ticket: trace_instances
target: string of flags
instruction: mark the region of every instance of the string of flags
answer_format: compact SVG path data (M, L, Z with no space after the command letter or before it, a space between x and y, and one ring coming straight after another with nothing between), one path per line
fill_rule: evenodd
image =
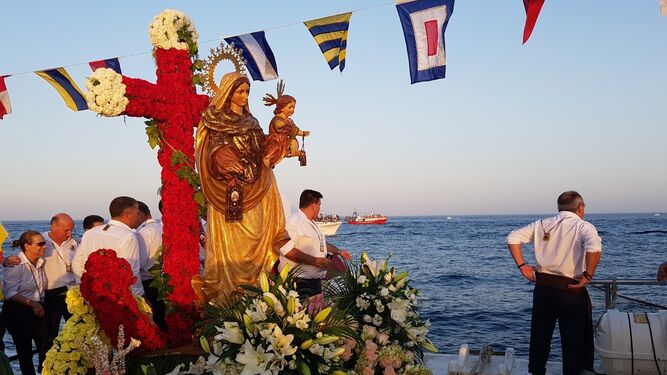
M412 84L420 82L444 78L446 71L445 30L453 12L455 0L394 0L404 35ZM331 70L338 67L341 74L345 67L348 32L353 11L303 22L307 29L313 37ZM264 30L251 33L223 38L226 42L240 48L247 63L247 69L253 80L267 81L279 78L278 69L275 57L266 38ZM33 72L54 87L65 102L66 106L74 111L88 110L88 106L81 91L64 67ZM526 16L523 34L523 45L530 38L545 0L523 0ZM0 75L0 118L13 112L5 80L9 75ZM119 57L108 59L92 61L88 63L93 71L99 68L110 68L122 75ZM667 15L667 0L659 0L660 12L662 16Z

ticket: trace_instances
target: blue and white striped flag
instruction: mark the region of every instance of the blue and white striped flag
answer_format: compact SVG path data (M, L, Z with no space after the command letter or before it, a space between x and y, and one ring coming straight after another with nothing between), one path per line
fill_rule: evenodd
M264 30L247 34L225 38L224 39L227 43L236 45L234 46L243 50L243 56L246 61L246 66L253 80L268 81L278 78L278 73L276 61L272 51L266 39Z

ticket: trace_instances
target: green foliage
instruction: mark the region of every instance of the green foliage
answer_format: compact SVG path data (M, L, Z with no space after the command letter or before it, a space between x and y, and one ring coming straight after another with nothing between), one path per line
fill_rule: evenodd
M184 164L188 162L188 158L187 157L182 151L174 149L171 155L170 161L171 163L172 168L173 167L178 164Z
M152 149L161 144L162 139L162 135L158 127L158 122L152 119L145 122L146 126L146 133L148 137L148 143L151 148Z

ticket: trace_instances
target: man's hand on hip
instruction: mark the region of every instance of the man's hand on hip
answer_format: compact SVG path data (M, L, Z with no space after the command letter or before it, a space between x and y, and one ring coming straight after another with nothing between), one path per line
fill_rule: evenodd
M520 270L523 276L527 279L532 282L536 282L535 271L536 273L536 268L533 266L526 264L520 268Z

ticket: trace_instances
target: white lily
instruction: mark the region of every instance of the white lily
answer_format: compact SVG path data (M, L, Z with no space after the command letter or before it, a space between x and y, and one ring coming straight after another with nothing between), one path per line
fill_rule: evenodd
M236 357L236 361L244 365L241 375L270 375L271 373L268 364L271 360L273 356L273 353L265 353L264 349L260 344L256 351L251 344L250 341L246 340L242 350Z
M224 322L224 328L216 327L216 330L221 333L214 337L215 340L223 340L231 343L238 344L243 344L245 338L242 330L237 322Z
M284 336L280 327L276 326L271 337L269 335L268 339L271 344L267 350L272 350L277 356L282 357L293 355L297 350L297 346L290 346L295 336L291 334L285 335Z
M405 321L407 314L408 305L408 301L399 299L397 299L386 305L391 309L391 318L398 323L401 324Z

